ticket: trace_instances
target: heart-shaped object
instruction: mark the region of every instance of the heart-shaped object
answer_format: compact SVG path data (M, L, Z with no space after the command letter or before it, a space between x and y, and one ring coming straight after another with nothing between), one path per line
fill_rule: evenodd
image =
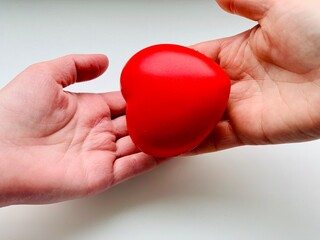
M213 61L204 55L190 48L172 44L161 44L145 48L134 55L127 63L121 72L121 91L127 103L127 110L126 114L128 131L133 141L140 150L148 154L158 157L167 157L176 156L191 150L200 144L212 131L222 117L227 105L230 91L230 80L224 71Z

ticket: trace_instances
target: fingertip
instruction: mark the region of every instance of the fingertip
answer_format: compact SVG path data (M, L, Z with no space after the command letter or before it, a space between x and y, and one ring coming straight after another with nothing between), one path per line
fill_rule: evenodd
M217 4L225 11L233 14L231 6L233 5L231 3L235 1L229 0L216 0Z
M151 170L155 168L158 164L157 160L153 157L141 152L125 156L117 159L114 163L113 169L114 169L115 184L119 183L123 181Z
M102 96L108 105L111 111L112 119L114 119L125 114L126 110L126 102L122 95L120 91L116 91L114 92L110 92L102 94Z
M219 61L219 54L221 51L222 39L219 39L215 40L207 41L195 44L189 47L203 54L214 61L217 62Z
M109 66L109 59L106 55L102 54L91 54L91 56L95 58L99 63L101 67L100 72L101 72L100 74L104 73L107 69Z
M79 55L71 55L74 61L77 71L77 82L85 81L93 79L100 76L101 75L106 71L109 65L109 60L107 56L103 54L83 54Z
M219 151L236 147L244 145L244 144L237 134L234 130L229 121L225 120L226 121L221 121L215 128L211 134L197 147L187 154L190 155L194 155L213 152Z
M269 0L216 0L216 1L221 8L227 12L241 16L256 21L262 20L271 6L273 1Z

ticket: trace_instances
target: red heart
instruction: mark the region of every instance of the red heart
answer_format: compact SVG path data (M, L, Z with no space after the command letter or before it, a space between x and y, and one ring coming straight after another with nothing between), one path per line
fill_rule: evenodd
M160 44L143 49L134 55L123 68L121 76L121 91L127 103L127 123L128 131L133 141L140 150L148 154L158 157L166 157L175 156L191 150L200 144L212 131L222 117L226 107L230 91L230 80L224 71L214 62L201 53L186 47L170 44Z

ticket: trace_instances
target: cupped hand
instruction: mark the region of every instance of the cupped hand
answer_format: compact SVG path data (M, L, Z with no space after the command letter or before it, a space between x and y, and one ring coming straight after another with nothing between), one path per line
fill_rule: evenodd
M320 14L320 2L316 0L308 0L304 1L296 0L217 0L218 4L227 11L257 21L258 25L247 31L235 36L196 44L192 47L218 62L231 78L232 85L230 98L225 117L218 125L206 141L193 152L198 153L219 150L242 145L269 144L286 143L318 139L320 135Z
M1 171L0 180L0 205L39 203L49 203L91 195L104 190L126 179L155 167L158 163L155 159L138 151L132 141L127 132L125 116L125 102L119 92L113 92L100 94L64 92L64 88L71 84L96 78L106 70L109 60L103 55L71 55L51 61L35 64L29 67L0 91L0 167Z

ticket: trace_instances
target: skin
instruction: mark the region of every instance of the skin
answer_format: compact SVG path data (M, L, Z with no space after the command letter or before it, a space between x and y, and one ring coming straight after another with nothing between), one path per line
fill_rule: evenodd
M103 55L71 55L51 61L35 64L25 70L0 91L0 154L0 167L1 171L0 182L0 206L23 203L28 204L51 203L81 197L98 193L122 181L155 167L158 162L153 158L137 150L127 132L125 117L125 103L119 91L101 94L77 93L66 92L63 88L71 84L96 78L105 71L108 65L108 59Z
M320 16L319 12L320 4L319 0L308 0L304 1L296 0L218 0L217 2L225 11L257 21L258 25L247 31L235 36L196 44L192 47L208 56L220 64L229 76L232 84L230 98L225 116L205 142L192 152L195 153L210 152L243 145L275 144L314 140L320 138Z

